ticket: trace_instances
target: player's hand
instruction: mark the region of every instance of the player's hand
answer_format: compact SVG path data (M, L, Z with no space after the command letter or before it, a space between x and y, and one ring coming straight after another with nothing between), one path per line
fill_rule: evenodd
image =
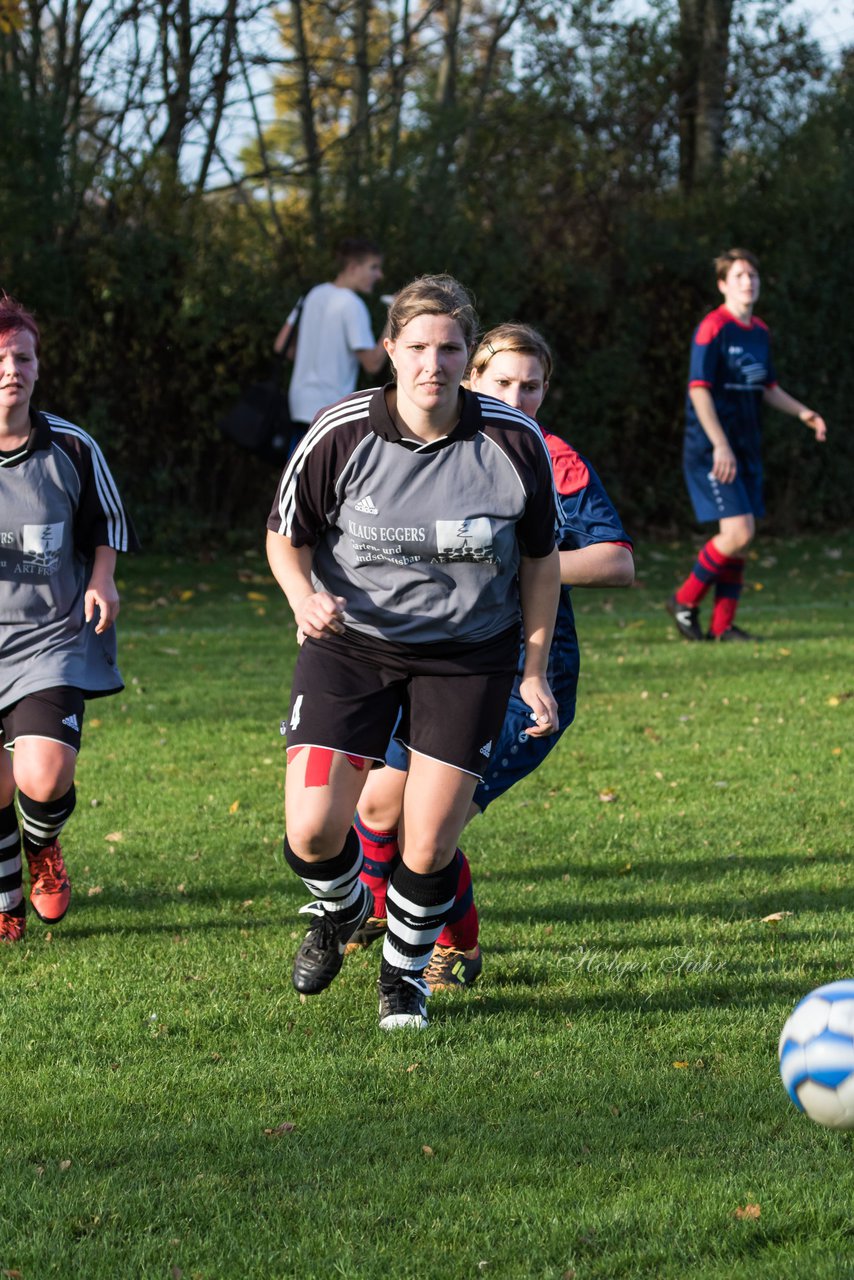
M802 422L809 428L815 432L815 437L817 442L825 442L827 435L827 430L825 422L819 414L811 410L807 410L799 415Z
M309 594L300 601L295 611L298 632L302 632L304 637L319 639L330 633L344 634L343 610L347 599L322 591Z
M114 623L120 609L120 598L112 576L106 575L97 576L94 572L84 595L84 616L87 623L93 619L97 607L99 619L95 627L95 634L102 634Z
M559 727L559 720L557 704L552 694L547 680L542 677L525 677L520 684L519 691L522 698L531 709L531 726L525 730L527 736L541 737L556 733Z
M737 466L735 456L728 444L713 447L713 463L710 475L720 483L728 484L733 482L737 473Z

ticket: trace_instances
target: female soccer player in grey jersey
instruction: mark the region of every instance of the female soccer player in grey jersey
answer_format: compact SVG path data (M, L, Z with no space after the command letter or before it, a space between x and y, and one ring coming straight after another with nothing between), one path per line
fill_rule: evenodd
M320 413L283 473L268 524L268 558L305 638L295 669L287 731L285 859L314 897L305 911L316 917L295 957L293 981L307 995L325 989L340 969L346 942L372 911L372 895L359 878L362 856L351 818L372 761L382 761L400 712L396 735L411 754L401 824L401 860L388 889L388 923L379 982L380 1027L426 1026L426 987L420 977L455 896L454 848L501 725L513 680L521 620L527 655L520 693L531 709L531 733L548 735L557 729L557 710L545 673L559 590L554 501L548 453L538 429L525 416L496 402L487 411L477 396L460 388L477 322L468 293L450 276L416 280L398 295L391 309L386 347L397 377L393 384L348 397Z
M31 883L30 901L36 914L48 924L59 922L69 907L70 883L58 838L75 805L74 777L86 698L117 692L123 687L116 663L114 623L120 604L113 576L117 551L135 549L136 542L112 477L97 445L85 431L54 415L35 411L30 404L39 369L39 331L33 316L6 296L0 299L0 683L0 763L0 940L14 943L23 939L26 922L22 883L21 834L14 802L16 789Z

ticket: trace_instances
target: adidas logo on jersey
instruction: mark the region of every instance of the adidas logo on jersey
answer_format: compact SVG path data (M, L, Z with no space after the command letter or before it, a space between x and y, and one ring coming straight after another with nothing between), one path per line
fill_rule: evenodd
M62 724L65 725L78 732L80 728L76 713L73 713L62 720Z
M492 741L491 739L480 748L480 753L487 758L489 758L493 745Z
M378 509L374 504L373 500L370 494L355 503L355 509L361 513L374 515L378 514Z

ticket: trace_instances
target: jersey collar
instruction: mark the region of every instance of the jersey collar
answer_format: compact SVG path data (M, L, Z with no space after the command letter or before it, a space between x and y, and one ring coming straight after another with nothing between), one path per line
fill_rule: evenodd
M4 460L5 465L15 465L24 460L37 450L50 448L51 442L50 427L44 415L30 407L30 430L26 443L13 453L8 455Z
M438 440L416 447L421 451L437 450L462 440L471 439L481 427L482 417L480 402L475 394L461 387L461 409L459 421L451 432ZM369 407L369 422L374 433L382 439L392 443L404 444L409 447L410 442L404 439L393 420L387 404L386 391L394 387L394 383L388 383L377 391L371 399Z

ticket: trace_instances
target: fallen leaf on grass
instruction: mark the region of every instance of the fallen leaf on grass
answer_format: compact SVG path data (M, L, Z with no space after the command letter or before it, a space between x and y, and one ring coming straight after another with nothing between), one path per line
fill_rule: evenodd
M265 1128L263 1131L264 1135L270 1137L279 1137L294 1131L297 1126L291 1122L285 1122L274 1128Z
M229 807L229 813L232 814L236 813L240 807L240 800L238 799L233 802Z
M407 1073L411 1073L420 1067L420 1063L416 1062L409 1065L406 1069Z
M87 721L87 728L97 728L101 727L102 723L101 718L94 718Z
M186 603L193 598L195 593L192 589L187 589L180 592L179 598L180 602Z
M58 1166L60 1171L65 1172L71 1167L72 1163L71 1159L67 1159L60 1161Z
M761 922L770 923L777 923L786 917L792 916L794 912L788 911L778 911L761 918Z
M611 789L606 789L599 792L598 795L600 802L607 803L612 803L616 801L618 797L616 792Z
M87 892L87 896L95 896L103 892L103 887L99 885L94 885L89 888Z
M743 1207L737 1207L734 1212L734 1216L738 1219L759 1219L761 1212L761 1205L749 1203Z
M429 1157L433 1157L435 1153L433 1149L428 1145L422 1145L422 1152L425 1156Z
M104 838L106 842L113 843L117 843L123 841L123 833L120 831L116 831L107 834Z
M246 598L251 601L262 603L266 601L268 597L264 594L256 591L248 591Z
M686 1060L677 1060L672 1063L672 1067L679 1069L689 1068L689 1062Z
M10 1279L8 1280L22 1280L22 1274L19 1270L7 1269L0 1272L1 1275Z

